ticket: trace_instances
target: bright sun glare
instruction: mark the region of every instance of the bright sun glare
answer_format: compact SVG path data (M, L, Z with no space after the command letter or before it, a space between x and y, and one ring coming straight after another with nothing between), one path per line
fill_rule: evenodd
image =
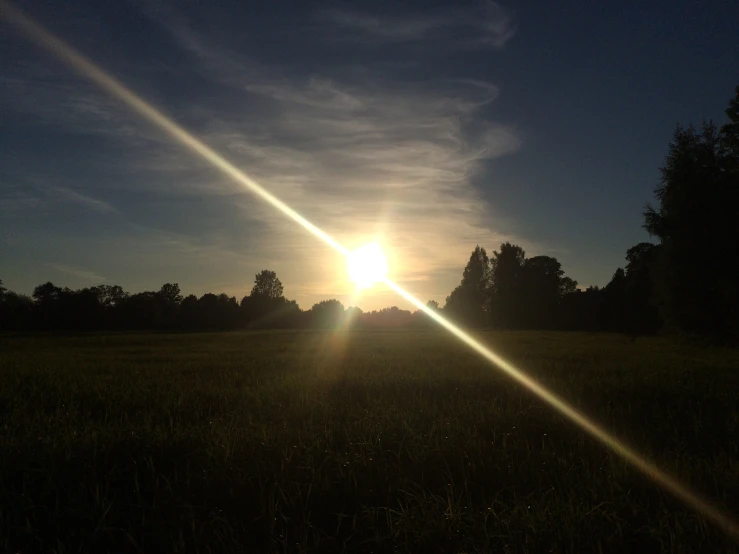
M386 277L388 269L386 258L380 246L376 243L369 243L358 248L352 252L347 257L347 265L350 282L354 282L358 289L364 289L369 288Z

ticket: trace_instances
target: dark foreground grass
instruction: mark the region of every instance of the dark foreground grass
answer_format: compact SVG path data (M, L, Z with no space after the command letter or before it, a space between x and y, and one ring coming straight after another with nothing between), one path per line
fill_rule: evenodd
M330 333L294 332L175 335L126 335L53 338L0 338L0 552L735 552L735 544L526 392L439 331ZM739 513L739 355L734 352L683 347L658 339L632 341L617 336L541 333L483 334L488 342L686 482L731 512Z

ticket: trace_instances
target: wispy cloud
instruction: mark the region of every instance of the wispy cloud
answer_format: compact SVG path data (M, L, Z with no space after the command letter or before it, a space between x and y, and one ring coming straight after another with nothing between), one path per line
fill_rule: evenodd
M226 38L201 35L176 8L143 3L144 10L166 30L206 93L189 95L187 107L179 111L197 135L269 189L350 247L377 238L387 246L394 278L413 283L422 294L440 299L437 292L451 289L475 243L494 247L504 240L515 240L527 248L531 246L497 226L492 210L471 183L486 161L516 152L522 139L516 126L491 119L488 109L498 96L497 84L471 79L436 78L419 81L368 62L350 69L328 65L309 75L291 66L264 66ZM321 297L350 295L341 263L320 244L247 194L235 194L235 186L137 121L114 101L84 87L33 84L34 78L13 85L12 97L26 96L25 109L41 118L62 118L67 129L109 137L120 146L121 162L107 162L105 170L125 172L128 192L145 188L177 195L198 194L210 199L218 195L241 209L242 218L224 219L219 232L206 236L141 228L138 255L150 250L152 260L168 249L179 264L184 259L211 267L234 267L243 274L247 289L255 264L277 270L291 296L308 305ZM453 36L455 46L503 46L515 32L508 14L498 4L487 2L471 9L457 8L429 14L384 15L344 11L322 12L323 21L358 38L368 37L404 48L406 43L431 44ZM54 190L59 197L102 214L117 212L116 207L82 189L57 186ZM55 107L47 112L38 104L48 101Z
M181 17L159 9L154 14L178 45L193 55L201 71L216 83L244 92L244 101L231 107L198 105L198 114L207 122L200 135L275 193L350 246L379 235L394 256L395 277L424 284L433 273L462 267L470 249L478 242L493 246L514 237L493 225L489 208L470 183L484 161L515 152L522 142L516 127L490 120L484 112L499 94L495 85L470 79L435 79L424 82L412 81L366 66L348 74L337 69L302 77L278 70L266 71L253 61L226 49L217 49L212 42L197 34ZM478 30L473 39L500 46L514 33L507 15L497 4L487 3L474 10L462 10L407 22L399 20L378 26L376 32L394 40L433 39L436 32L467 26ZM315 267L323 257L320 247L311 246L310 239L247 195L234 200L251 218L270 230L258 236L262 252L289 251L294 267ZM331 274L301 270L297 281L306 294L332 294L347 287L341 269ZM368 20L333 11L329 16L340 25L356 24L369 32L376 27ZM204 187L212 187L212 182L203 181ZM248 109L254 103L261 109Z
M507 11L499 3L487 1L470 7L446 8L424 13L375 13L334 9L324 12L324 17L353 34L342 35L343 40L352 37L356 40L366 40L370 38L376 41L395 43L445 39L444 46L453 48L461 46L489 46L501 49L515 33L515 28Z
M48 263L47 266L59 272L75 277L84 282L95 282L100 283L106 281L105 277L84 269L62 264Z
M101 214L115 214L120 213L118 209L108 202L82 191L65 186L55 185L60 181L64 182L66 178L22 167L5 171L6 175L0 181L0 214L26 216L31 212L37 213L48 212L55 204L64 203L71 203L91 211Z
M118 213L118 210L114 206L107 202L65 187L57 187L52 189L52 192L66 200L70 201L90 209L96 212L104 214L113 213Z
M109 138L134 144L149 144L158 137L148 126L131 117L129 111L113 99L72 74L49 71L45 64L36 60L29 60L23 63L18 63L10 70L0 76L0 107L11 109L16 116L20 114L30 116L28 123L36 125L52 125L56 132L62 130L78 134L85 134Z

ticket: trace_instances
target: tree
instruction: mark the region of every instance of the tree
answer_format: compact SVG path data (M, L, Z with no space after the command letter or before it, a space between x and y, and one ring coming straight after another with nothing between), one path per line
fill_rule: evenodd
M567 276L562 276L559 281L559 294L561 298L568 294L571 294L577 291L578 283L576 280L574 280ZM590 286L587 290L591 291L594 290L596 291L600 289L596 286L594 287Z
M160 288L159 295L166 304L171 306L178 305L182 302L183 299L179 285L176 283L166 283Z
M29 330L33 328L34 324L35 307L33 299L28 296L19 294L5 289L0 296L0 330Z
M132 294L124 300L118 308L121 326L128 329L156 329L162 327L164 320L164 304L158 292L148 291Z
M521 314L519 310L522 297L522 276L525 260L525 251L520 247L507 242L500 245L500 252L494 251L491 260L490 309L491 323L498 326L507 327L520 327L521 321Z
M363 314L363 311L358 307L351 306L346 309L344 317L346 323L353 325L357 323Z
M201 321L200 313L201 311L197 297L193 293L184 298L180 304L179 311L179 318L180 326L189 329L197 328Z
M460 285L446 299L445 309L452 317L465 324L477 326L486 324L490 281L490 261L484 248L478 245L474 249L464 270Z
M121 286L115 285L98 285L100 286L91 287L91 290L95 292L98 298L99 303L106 309L113 309L127 298L128 294L123 290Z
M729 156L735 163L739 154L739 85L735 90L735 96L730 101L725 113L729 120L721 129L721 140L723 148L729 153ZM739 169L736 165L732 167L733 172Z
M331 328L338 327L344 319L344 307L342 303L334 298L328 300L324 300L318 303L314 304L310 311L310 322L312 326L322 328Z
M519 307L520 321L523 326L537 329L554 327L559 317L559 303L562 291L577 285L570 279L566 284L562 283L564 272L559 261L552 257L546 256L536 256L525 260L522 268L520 285L521 295Z
M274 271L267 270L263 270L255 276L255 283L252 289L251 294L252 296L259 295L269 298L281 298L283 295L283 286Z
M34 288L32 296L36 304L37 312L36 325L40 328L45 329L62 328L62 319L61 300L64 290L50 282L47 282Z
M562 329L581 331L601 331L605 329L604 306L604 291L597 286L591 286L582 291L575 288L563 294L561 299L560 324Z
M626 286L626 276L623 268L618 268L614 273L610 282L606 285L602 291L602 310L605 330L622 332L625 328L625 323L626 317L625 308Z
M739 267L734 261L739 255L739 227L736 223L736 212L739 199L739 150L737 146L737 133L739 93L727 110L730 120L719 133L712 123L704 123L701 130L677 126L662 170L662 178L655 190L658 206L647 205L644 215L646 231L660 240L659 255L654 263L658 286L655 291L664 316L671 327L687 332L706 335L725 335L739 327Z
M32 296L36 302L49 304L59 299L63 291L60 287L56 287L52 282L47 282L43 284L35 287Z
M655 281L656 262L660 247L643 241L627 250L626 257L627 263L625 273L625 282L623 296L625 318L623 323L625 327L623 330L631 334L655 334L661 326L661 320L655 298L653 282Z

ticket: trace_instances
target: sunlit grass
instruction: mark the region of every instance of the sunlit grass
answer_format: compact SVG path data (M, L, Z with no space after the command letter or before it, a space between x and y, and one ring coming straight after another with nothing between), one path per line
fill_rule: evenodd
M341 334L280 332L255 334L141 335L0 339L0 551L58 550L231 551L253 547L260 551L562 552L567 551L724 551L729 547L722 535L561 418L444 333L409 331ZM679 476L736 513L739 488L738 354L732 352L678 347L662 339L630 341L616 336L545 333L486 334L482 338Z

